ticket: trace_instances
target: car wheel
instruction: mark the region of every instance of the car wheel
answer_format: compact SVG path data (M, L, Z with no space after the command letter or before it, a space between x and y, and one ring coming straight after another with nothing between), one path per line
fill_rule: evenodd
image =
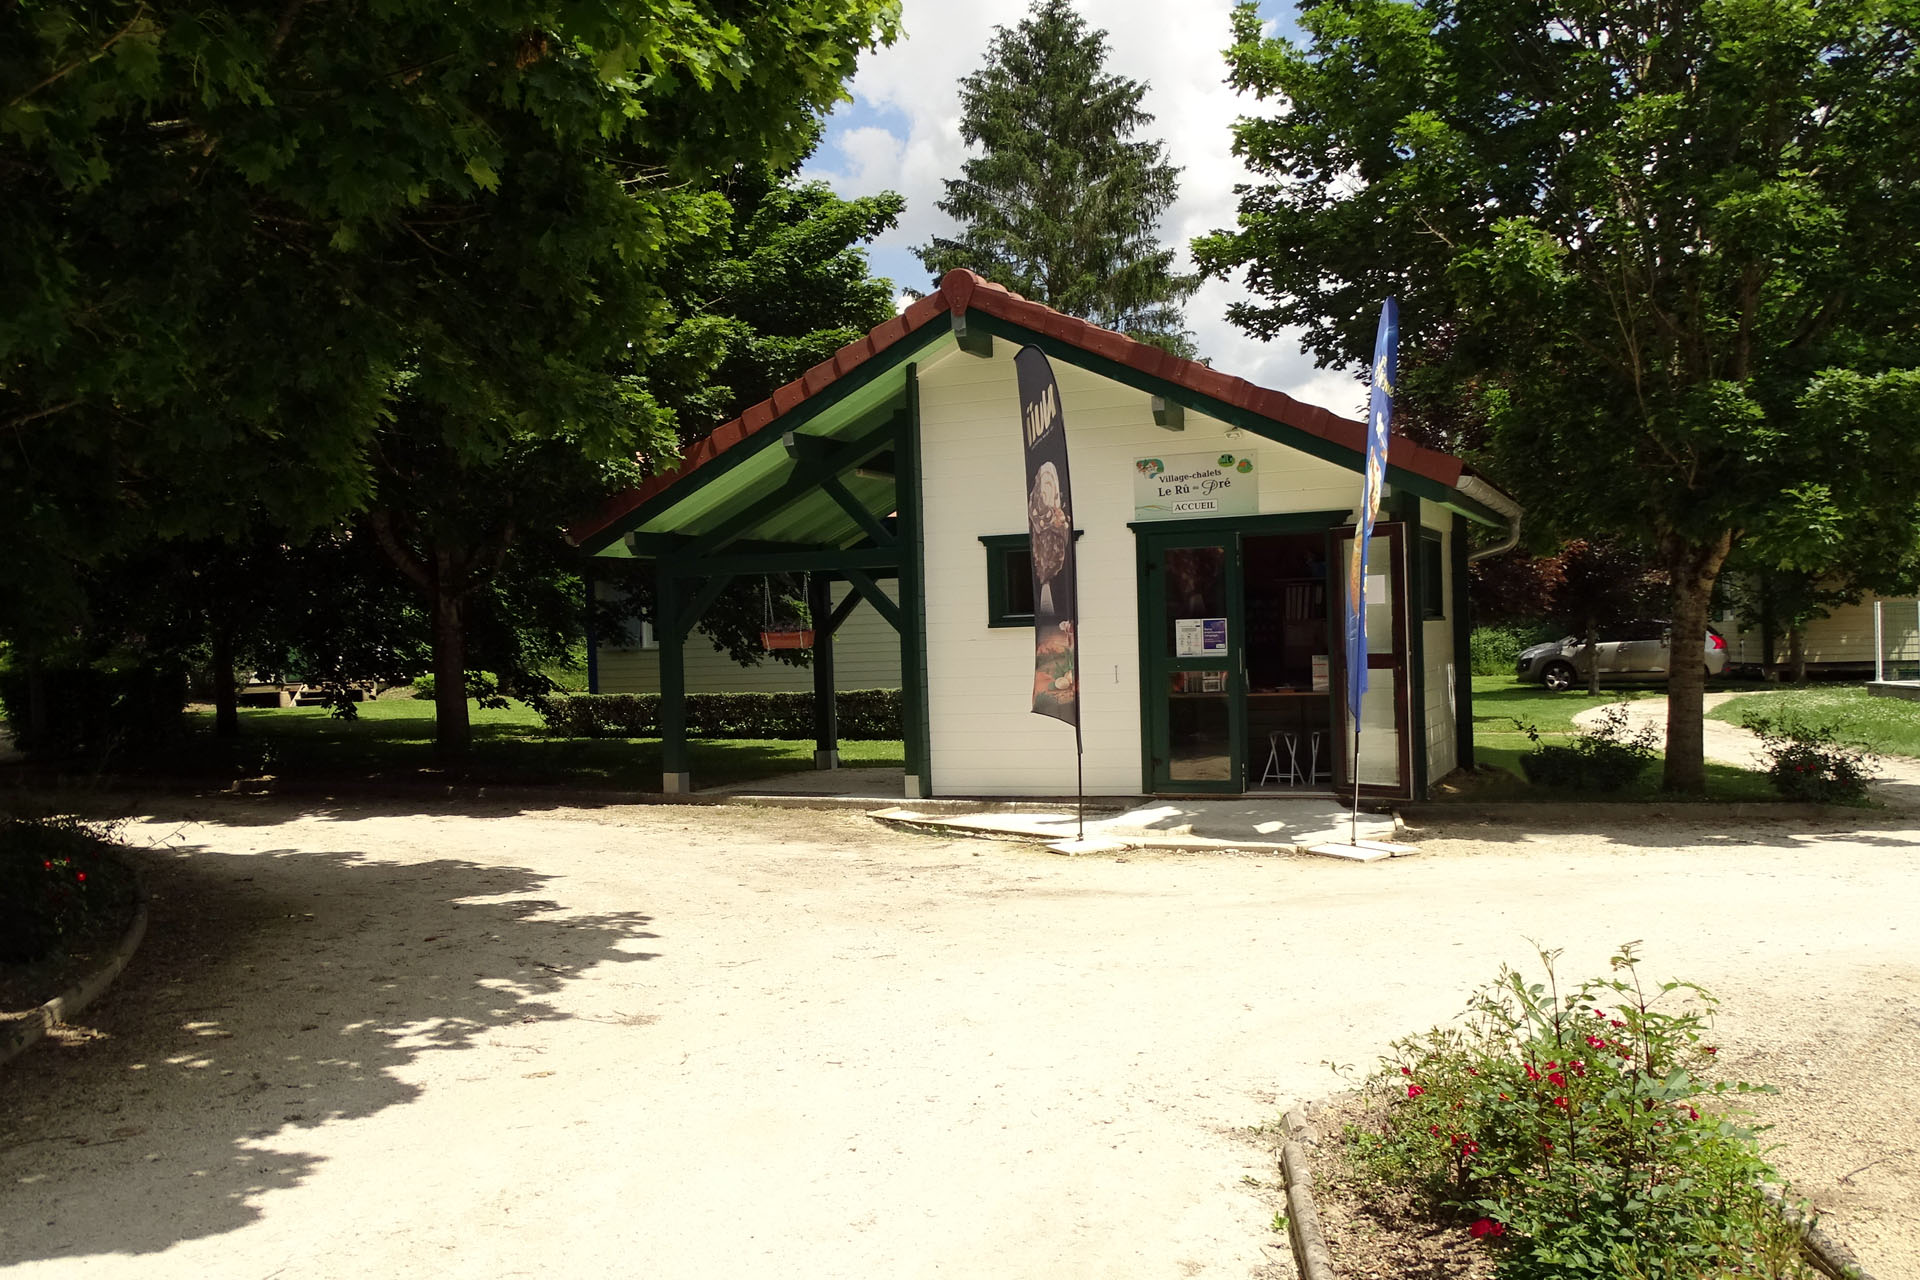
M1549 691L1563 692L1572 687L1578 675L1570 663L1558 661L1547 665L1542 672L1542 682Z

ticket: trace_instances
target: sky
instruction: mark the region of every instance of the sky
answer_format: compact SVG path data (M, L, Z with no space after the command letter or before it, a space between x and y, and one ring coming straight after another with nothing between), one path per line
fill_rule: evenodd
M1030 9L1025 0L974 0L966 5L930 0L905 0L902 36L892 46L867 55L849 86L853 98L830 116L822 145L805 169L805 176L826 180L844 197L894 190L908 201L898 229L876 241L869 253L875 272L904 287L926 291L932 283L910 248L957 225L935 207L944 179L957 177L967 153L959 131L958 80L982 66L995 26L1015 26ZM1078 10L1091 27L1108 32L1107 71L1149 84L1142 106L1156 119L1134 136L1161 140L1180 173L1180 199L1161 221L1160 239L1179 250L1181 267L1190 266L1186 247L1196 235L1233 226L1236 204L1233 187L1251 178L1231 152L1230 124L1242 114L1262 114L1270 107L1237 96L1225 83L1223 51L1230 42L1231 0L1079 0ZM1210 281L1188 302L1187 319L1202 355L1220 370L1349 416L1363 416L1364 388L1346 371L1315 368L1313 358L1285 335L1268 344L1250 338L1226 322L1226 307L1246 292L1238 282ZM1289 0L1262 0L1261 14L1279 31L1296 36Z

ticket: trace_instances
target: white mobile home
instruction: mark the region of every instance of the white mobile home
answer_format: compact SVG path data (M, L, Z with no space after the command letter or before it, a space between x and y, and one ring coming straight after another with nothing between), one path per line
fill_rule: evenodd
M584 551L653 561L666 790L690 788L678 701L688 689L686 639L704 608L733 577L804 571L816 581L816 688L834 686L832 614L863 600L898 634L908 795L1070 795L1076 787L1072 728L1031 712L1035 655L1023 460L1013 354L1031 344L1051 358L1066 422L1079 598L1079 701L1089 795L1238 793L1276 787L1342 790L1354 779L1341 657L1344 593L1337 588L1351 547L1364 450L1364 425L1063 315L957 270L932 294L694 445L679 468L611 501L571 532ZM1369 553L1369 689L1362 707L1358 779L1363 794L1411 798L1471 758L1470 682L1466 676L1466 531L1470 523L1509 527L1519 508L1455 459L1396 438L1389 449L1386 499ZM826 582L846 584L839 610L824 596Z

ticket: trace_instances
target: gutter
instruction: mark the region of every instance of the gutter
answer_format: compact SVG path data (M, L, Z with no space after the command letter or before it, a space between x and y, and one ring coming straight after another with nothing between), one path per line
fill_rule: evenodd
M1523 513L1522 508L1510 498L1476 475L1463 474L1455 486L1462 495L1481 504L1507 519L1507 535L1496 545L1470 552L1468 557L1470 563L1505 553L1518 545Z

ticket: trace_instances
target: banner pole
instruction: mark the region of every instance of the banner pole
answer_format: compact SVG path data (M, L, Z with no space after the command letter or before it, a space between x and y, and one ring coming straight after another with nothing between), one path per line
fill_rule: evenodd
M1354 747L1352 759L1352 783L1353 793L1350 826L1350 846L1357 846L1357 822L1359 791L1359 762L1360 722L1356 715L1354 729Z
M1084 841L1084 757L1081 728L1077 718L1075 722L1076 744L1076 778L1077 816L1076 839Z

